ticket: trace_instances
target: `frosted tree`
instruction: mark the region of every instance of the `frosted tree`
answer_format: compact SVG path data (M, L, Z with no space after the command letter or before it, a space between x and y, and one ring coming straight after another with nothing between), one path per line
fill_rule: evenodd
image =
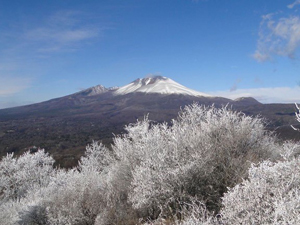
M55 224L59 225L70 224L87 224L92 225L95 223L95 219L100 212L100 208L105 206L104 205L102 200L104 195L103 186L100 181L99 174L94 171L90 171L89 173L82 173L75 169L67 171L61 170L57 171L55 176L51 180L49 184L45 187L28 191L27 195L17 202L12 200L0 206L1 211L0 214L3 213L3 218L1 215L0 220L1 224L18 224L22 225L27 224L41 224L50 225Z
M88 173L71 170L66 173L62 173L57 177L56 181L52 182L43 192L47 195L44 198L43 205L46 210L48 220L50 224L94 224L96 218L103 206L104 198L103 194L105 193L101 179L98 172L90 171Z
M295 112L296 119L299 123L300 121L300 109L298 105L296 103L295 105L297 109L297 112ZM299 131L299 129L294 127L292 124L291 127L295 130Z
M221 212L224 220L229 224L300 224L300 156L300 145L286 141L282 146L280 150L282 159L276 162L264 161L258 164L253 164L249 170L249 177L241 183L230 189L223 197L223 207ZM300 122L299 108L296 103L297 110L296 115L296 119Z
M128 134L115 139L114 151L123 166L123 172L129 200L135 209L139 210L141 214L155 218L159 215L170 215L177 214L181 209L182 203L191 201L195 198L206 203L210 210L218 210L220 206L220 198L228 187L232 187L246 177L251 161L258 162L268 158L275 158L278 154L274 137L264 130L264 124L262 119L249 117L241 113L234 112L226 108L217 109L213 107L207 108L194 104L185 108L171 126L165 123L156 125L147 119L130 125L126 127Z
M49 183L51 175L53 172L53 165L54 161L52 157L47 153L46 154L44 150L40 150L35 153L31 155L28 151L18 158L13 158L13 154L9 154L0 161L0 198L1 202L11 199L18 201L19 200L26 195L27 191L36 187L41 187L45 186Z
M274 163L275 162L265 161L257 165L252 165L249 171L249 178L233 188L223 196L223 207L222 211L223 219L229 224L300 224L300 157L289 159L285 156L285 160Z
M38 199L34 198L27 198L30 192L35 192L48 185L55 172L53 166L54 161L52 157L43 150L39 150L35 153L31 155L28 151L16 159L13 154L9 154L0 161L0 224L16 224L19 218L19 212L21 211L29 205L35 205Z
M102 217L103 213L107 212L108 202L107 196L109 185L107 185L108 175L110 166L114 164L115 160L111 152L99 142L94 142L87 146L85 155L81 159L78 167L71 170L53 169L53 164L54 160L42 150L32 154L28 152L18 158L14 158L11 153L0 162L0 185L1 189L0 220L0 224L91 224L95 224L96 217Z
M109 165L113 163L115 159L112 152L109 150L100 142L93 141L92 144L86 146L85 156L81 157L78 168L79 168L79 170L84 172L89 171L96 171L100 173L105 169L108 168Z
M78 167L67 171L61 170L57 171L55 177L52 178L47 187L41 189L37 192L32 194L32 198L41 199L37 204L23 209L20 214L21 214L20 223L31 224L37 221L36 217L40 221L47 221L47 224L95 224L96 217L103 214L106 210L108 202L106 195L108 186L106 182L107 176L109 166L114 162L114 158L109 150L102 144L102 143L94 142L87 146L85 155L81 159Z

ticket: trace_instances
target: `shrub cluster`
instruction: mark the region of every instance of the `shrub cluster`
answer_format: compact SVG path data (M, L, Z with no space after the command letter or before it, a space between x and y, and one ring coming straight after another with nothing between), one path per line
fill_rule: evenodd
M205 107L194 104L184 108L172 123L156 124L146 118L142 121L126 126L127 133L114 139L111 151L97 141L87 146L86 153L81 159L78 167L69 170L53 169L53 159L42 150L32 154L26 153L17 159L10 155L0 160L0 224L73 224L77 225L134 224L180 224L184 225L203 224L271 224L275 223L292 224L299 224L299 198L300 164L296 153L299 149L297 145L292 143L283 145L276 142L276 138L264 129L264 121L257 117L253 118L226 108Z
M223 204L224 206L221 212L225 221L229 224L300 224L300 157L284 157L284 160L275 163L267 160L257 165L253 164L249 170L249 178L228 191L223 198ZM294 146L289 146L288 151L296 147Z

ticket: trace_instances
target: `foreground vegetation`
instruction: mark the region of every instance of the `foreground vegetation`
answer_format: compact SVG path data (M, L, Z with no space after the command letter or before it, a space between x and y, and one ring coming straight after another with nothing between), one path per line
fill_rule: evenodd
M111 151L97 141L87 146L85 156L81 158L78 167L67 170L53 168L54 160L41 149L34 154L26 153L17 159L11 154L4 157L0 163L0 224L104 224L181 224L185 225L202 224L300 224L300 160L298 156L300 146L293 143L278 143L275 136L264 129L264 120L257 117L253 118L226 108L217 109L213 107L206 108L193 103L181 111L177 120L173 120L171 124L156 124L146 118L142 121L127 126L125 135L115 137Z

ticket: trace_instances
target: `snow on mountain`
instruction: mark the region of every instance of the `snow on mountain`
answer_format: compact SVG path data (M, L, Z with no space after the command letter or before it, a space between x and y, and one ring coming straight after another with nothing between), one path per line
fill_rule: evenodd
M80 93L88 96L92 96L105 93L109 91L113 91L119 88L117 87L113 87L107 88L101 85L97 85L97 86L92 87L84 90L78 93Z
M104 93L105 92L109 90L105 87L101 85L97 85L97 86L92 87L88 89L89 91L89 96L100 94Z
M170 94L180 94L196 96L201 96L210 97L210 95L190 89L176 82L169 78L160 76L157 76L153 77L149 77L141 79L140 78L134 81L129 84L119 88L114 91L114 94L118 95L122 95L130 93L138 92L149 93Z
M84 90L77 93L86 96L92 96L101 94L109 92L115 95L123 95L131 93L139 92L146 93L172 94L179 94L195 96L201 96L210 97L210 95L190 89L176 82L169 78L160 76L155 76L153 77L148 77L141 79L137 79L127 85L120 87L115 87L107 88L101 85L98 85Z

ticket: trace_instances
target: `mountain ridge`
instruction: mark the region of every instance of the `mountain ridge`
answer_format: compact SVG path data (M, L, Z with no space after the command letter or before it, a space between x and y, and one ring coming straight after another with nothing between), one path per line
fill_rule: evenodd
M18 155L29 149L31 145L46 149L57 161L63 167L71 167L78 161L84 152L86 145L94 140L101 140L105 145L109 146L114 136L125 132L123 128L126 125L143 119L145 115L149 115L149 119L156 122L169 122L178 116L178 111L186 105L196 102L206 106L215 105L215 107L220 107L228 105L234 110L241 111L248 115L260 115L266 117L270 122L268 126L272 129L276 129L281 126L285 126L283 130L287 137L290 137L292 130L288 130L288 125L295 123L295 108L293 104L262 104L252 98L242 98L235 101L226 98L210 96L189 95L176 93L167 94L160 92L140 92L133 88L130 93L115 94L113 93L121 88L106 88L102 85L98 85L76 93L47 101L30 105L4 109L0 109L0 156L4 156L8 153L13 152ZM149 79L138 79L134 81L141 87L147 87L147 85L157 84L157 80Z

